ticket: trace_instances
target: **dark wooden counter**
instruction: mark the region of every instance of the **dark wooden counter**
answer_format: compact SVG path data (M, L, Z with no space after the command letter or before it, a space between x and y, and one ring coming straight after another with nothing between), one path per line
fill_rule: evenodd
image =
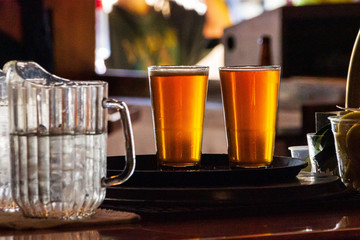
M74 239L78 240L93 239L128 239L186 239L190 240L199 239L211 240L220 239L269 239L273 240L300 239L360 239L360 193L346 190L342 184L343 189L332 195L328 189L326 194L316 195L313 186L301 194L290 190L286 191L292 196L287 196L276 191L257 191L257 193L243 196L253 196L253 200L244 201L240 200L229 201L225 204L224 200L216 200L209 204L199 200L198 204L181 202L174 204L174 200L165 201L169 187L142 187L144 196L135 201L126 200L130 195L120 194L118 198L108 195L101 207L103 208L137 213L142 218L137 222L123 224L116 223L97 225L80 225L72 227L68 224L61 227L49 229L20 231L0 229L0 239L29 239L33 240L62 239ZM339 179L334 176L301 172L297 176L300 185L298 190L304 188L301 186L318 182L317 187L327 188L328 184L323 184L323 178ZM161 205L159 200L146 200L148 195L152 194L149 189L156 191L160 188L164 190ZM137 184L133 182L129 185L124 184L124 189L136 189ZM297 179L287 179L285 183L297 182ZM258 201L261 197L265 199L274 199L267 201ZM301 195L313 194L306 198ZM301 180L304 176L308 182ZM201 192L204 188L197 187ZM251 189L251 184L245 186ZM184 188L179 187L179 191Z
M88 228L76 229L54 229L30 231L12 231L0 230L0 239L258 239L359 239L360 235L360 208L349 206L332 207L334 208L317 210L312 208L307 210L302 209L302 211L290 210L260 214L244 214L238 211L232 211L220 214L204 214L176 215L165 217L161 217L157 215L150 217L146 217L139 222L134 224L103 226L99 227L89 226Z

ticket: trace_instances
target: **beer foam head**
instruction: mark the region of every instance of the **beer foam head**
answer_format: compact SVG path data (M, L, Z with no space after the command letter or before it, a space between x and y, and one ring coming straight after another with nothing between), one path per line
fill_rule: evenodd
M209 67L207 66L190 65L188 66L184 65L180 66L169 66L165 65L163 66L152 66L148 67L148 72L149 76L179 76L200 75L205 75L207 76L209 72Z

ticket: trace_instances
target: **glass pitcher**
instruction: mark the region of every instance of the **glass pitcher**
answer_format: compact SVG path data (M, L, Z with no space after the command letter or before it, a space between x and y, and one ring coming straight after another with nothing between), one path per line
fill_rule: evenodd
M108 99L108 83L101 81L72 81L60 78L47 72L34 62L25 62L13 61L5 64L4 69L8 85L10 123L11 175L11 185L13 197L25 216L65 219L75 219L90 216L105 198L105 188L125 182L132 174L135 168L135 151L131 123L128 109L125 103ZM126 165L122 174L106 179L107 139L107 108L115 108L120 112L126 143Z

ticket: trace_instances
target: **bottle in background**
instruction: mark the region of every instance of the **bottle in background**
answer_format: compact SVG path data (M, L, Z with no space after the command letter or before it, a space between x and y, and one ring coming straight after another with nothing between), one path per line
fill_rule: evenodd
M259 51L259 62L258 60L259 65L265 66L272 65L272 61L271 42L271 37L267 35L263 35L258 39Z

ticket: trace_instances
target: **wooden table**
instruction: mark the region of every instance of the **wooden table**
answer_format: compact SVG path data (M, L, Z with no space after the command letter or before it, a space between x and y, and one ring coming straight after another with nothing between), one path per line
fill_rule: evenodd
M65 228L43 230L27 231L13 231L1 230L0 235L0 239L358 239L360 236L360 209L352 206L343 206L339 208L317 210L313 209L297 211L298 210L290 210L260 214L252 214L233 211L214 215L210 213L182 215L170 215L166 217L158 215L144 217L139 223L120 225L113 225L96 227L92 226L80 229L63 229Z
M249 185L243 182L244 186L236 185L233 189L227 185L222 187L206 188L193 186L192 190L188 187L170 187L156 188L158 182L154 180L157 172L148 171L147 176L153 176L151 187L140 181L140 187L136 180L144 179L145 174L133 174L132 180L122 185L124 192L119 188L108 189L107 199L103 203L102 207L138 213L142 219L136 223L126 224L92 225L79 228L62 227L44 230L20 231L0 229L0 240L6 239L123 239L248 239L360 239L360 193L348 191L336 176L301 172L293 179L272 179L275 183L268 183L272 188L268 188L264 185ZM209 197L205 194L201 199L208 200L206 205L197 198L194 204L185 202L195 198L196 193L193 188L200 192L210 189L214 194L224 192L228 188L227 195ZM204 155L202 159L203 167L210 165L212 157L216 157L217 165L221 164L222 156ZM150 156L137 156L139 169L148 169L147 165L152 164L141 160L151 160ZM121 162L117 157L108 159L108 170L119 168L111 164ZM176 201L183 195L190 194L192 198L176 202L172 197L176 189ZM343 188L339 188L335 193L329 190L319 192L319 186L323 189L329 187L335 188L340 183ZM169 179L168 175L161 174L159 179ZM211 173L212 178L222 176ZM188 172L187 177L196 177ZM247 193L246 189L257 189ZM180 196L177 189L182 189ZM114 190L119 195L111 194ZM241 170L242 175L248 172ZM159 190L162 194L156 194ZM206 180L210 179L207 174ZM257 173L257 177L262 176ZM246 195L248 199L244 201Z
M159 198L145 201L146 197L160 197L156 193L159 189L145 185L138 186L136 180L145 175L133 174L133 181L128 181L128 185L123 184L125 193L132 185L135 195L126 194L120 189L113 189L118 195L111 195L112 190L108 189L107 198L101 207L125 211L134 212L140 215L142 219L138 222L125 224L91 225L79 228L62 227L44 230L20 231L0 229L0 240L11 239L74 239L78 240L85 239L210 239L329 239L360 239L360 193L347 191L337 177L319 174L300 172L295 179L285 179L275 183L271 183L270 186L277 186L278 191L261 191L267 189L265 185L248 185L228 191L228 202L224 203L224 198L214 201L207 197L200 199L209 200L207 205L190 203L179 201L175 205L171 193L176 188L166 187L162 188L160 198L164 201L159 204ZM145 168L148 163L140 160L145 159L152 160L147 156L138 156L139 163L136 167ZM319 193L319 188L336 187L340 183L343 188L339 188L335 193L329 190ZM112 160L120 161L117 157L109 159L108 170L117 169ZM256 189L256 191L247 194L248 200L244 201L247 188ZM185 189L180 194L190 194L195 198L196 193ZM213 188L212 193L220 193L227 189L226 185L224 189ZM211 164L204 160L212 156L204 156L202 165ZM199 192L204 191L202 187L195 187ZM151 176L156 176L152 171L148 171ZM161 174L162 178L168 178L169 176ZM223 159L216 155L217 161ZM153 179L152 184L159 184ZM176 194L177 200L182 196ZM297 183L296 188L290 187ZM156 192L147 191L152 189ZM243 175L246 171L241 171ZM197 198L195 203L199 203ZM135 197L132 201L131 196Z

